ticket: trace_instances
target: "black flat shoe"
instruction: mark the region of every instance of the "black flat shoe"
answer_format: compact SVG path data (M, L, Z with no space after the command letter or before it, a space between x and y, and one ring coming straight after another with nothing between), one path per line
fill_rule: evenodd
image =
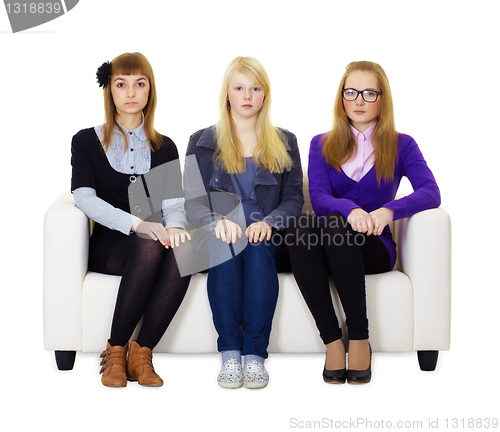
M325 364L323 372L323 379L325 383L332 384L341 384L345 383L346 379L347 372L346 368L333 370L326 370L326 361L325 359ZM343 345L344 343L344 349L347 353L346 345L345 347L345 342L342 338Z
M332 384L341 384L345 383L347 373L346 368L342 369L334 370L327 370L325 365L323 372L323 379L325 383Z
M371 382L371 365L372 351L370 345L370 360L369 367L365 370L355 370L347 369L347 382L350 384L365 384Z

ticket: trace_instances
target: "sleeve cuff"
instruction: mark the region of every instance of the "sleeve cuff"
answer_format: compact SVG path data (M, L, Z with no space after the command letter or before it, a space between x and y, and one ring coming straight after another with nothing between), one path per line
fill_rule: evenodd
M184 208L185 198L173 198L162 201L162 205L163 223L166 228L181 228L185 230L187 229L187 223L185 207Z

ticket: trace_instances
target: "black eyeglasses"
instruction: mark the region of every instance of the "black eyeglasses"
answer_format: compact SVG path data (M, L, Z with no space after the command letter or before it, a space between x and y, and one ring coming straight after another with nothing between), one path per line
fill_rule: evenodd
M343 98L347 101L353 101L357 99L360 93L365 102L372 103L376 101L379 95L383 93L373 90L368 90L360 91L352 88L342 89Z

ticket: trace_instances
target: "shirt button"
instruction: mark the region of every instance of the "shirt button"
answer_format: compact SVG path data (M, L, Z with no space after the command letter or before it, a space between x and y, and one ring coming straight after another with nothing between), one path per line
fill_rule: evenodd
M132 169L134 169L134 166L129 167Z
M133 135L133 132L129 131L129 135Z
M135 150L132 148L129 150L132 152Z

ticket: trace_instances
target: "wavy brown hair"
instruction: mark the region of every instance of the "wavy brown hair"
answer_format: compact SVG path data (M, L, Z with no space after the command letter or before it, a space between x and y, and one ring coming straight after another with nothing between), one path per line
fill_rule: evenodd
M153 70L149 62L145 56L137 51L133 53L125 53L118 56L111 61L111 75L142 75L146 77L149 82L150 89L147 103L143 110L144 126L144 131L149 142L149 145L152 151L160 148L163 143L161 134L154 129L154 116L157 103L157 95ZM111 76L103 90L104 102L105 120L103 126L103 134L102 145L106 151L112 141L115 125L121 131L125 138L125 152L128 146L128 141L124 131L118 125L116 118L116 109L111 92Z
M382 67L376 63L367 61L358 61L349 63L339 85L334 105L334 114L332 130L325 135L323 153L329 166L331 166L340 171L342 165L355 155L356 147L356 141L350 126L350 121L344 109L342 93L347 76L355 71L367 71L373 73L377 78L381 93L380 114L372 136L372 140L375 154L375 168L379 185L383 178L389 181L393 180L398 146L398 133L395 128L394 111L393 102L388 79Z
M232 77L235 72L241 73L256 84L264 91L265 97L256 122L257 142L253 154L253 158L258 165L262 165L272 173L281 173L292 168L292 161L283 142L285 136L270 122L271 92L270 80L264 68L259 61L251 57L236 57L228 66L224 76L219 98L220 118L216 126L217 150L216 159L224 168L228 172L232 174L241 173L246 170L245 159L242 154L234 123L231 116L228 94L228 88Z

